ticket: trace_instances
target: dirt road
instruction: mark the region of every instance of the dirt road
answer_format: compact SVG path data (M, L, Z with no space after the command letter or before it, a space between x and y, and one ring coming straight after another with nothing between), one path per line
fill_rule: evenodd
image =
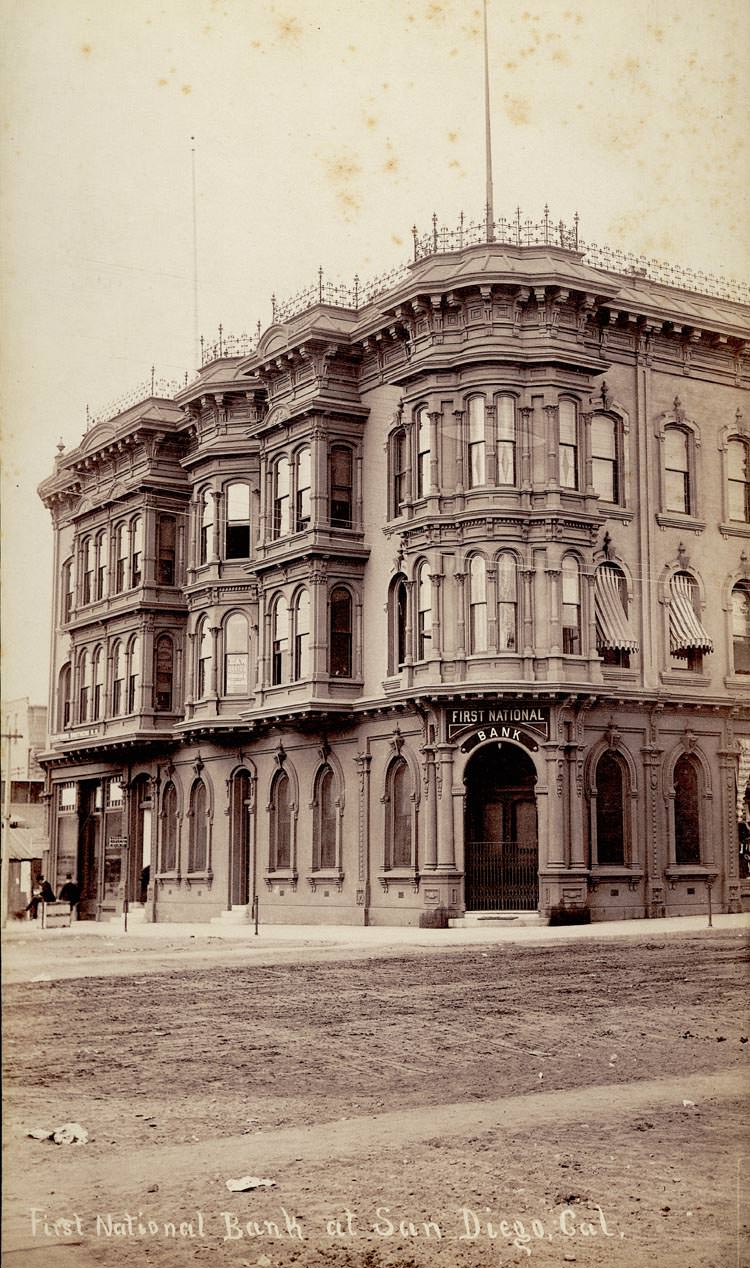
M121 1266L339 1265L354 1268L576 1263L591 1268L736 1268L745 1218L740 1154L750 1152L741 1111L748 1057L747 952L742 934L724 931L671 939L403 953L353 960L327 950L304 963L250 963L233 949L217 951L220 963L173 956L155 972L9 985L6 991L7 1252L7 1266ZM75 1120L92 1136L85 1146L57 1146L28 1138L26 1131ZM224 1182L248 1174L274 1180L274 1187L232 1195Z

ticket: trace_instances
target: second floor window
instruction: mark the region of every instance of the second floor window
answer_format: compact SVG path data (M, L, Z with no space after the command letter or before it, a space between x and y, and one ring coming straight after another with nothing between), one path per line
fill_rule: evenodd
M615 420L604 414L594 414L591 425L592 475L593 487L604 502L619 503L619 474L617 450L617 432Z
M674 574L670 580L669 631L671 668L701 672L703 665L703 655L713 651L713 645L702 625L700 614L700 594L697 581L691 574L683 571Z
M486 570L485 561L479 554L471 557L469 572L470 651L474 653L487 651L487 611Z
M128 556L128 526L124 523L120 523L115 530L115 593L121 593L127 588Z
M103 532L97 536L96 541L95 557L96 563L95 596L97 601L105 597L107 586L107 535Z
M125 698L126 654L124 644L119 640L113 648L112 657L112 715L116 717L120 716L124 710Z
M498 650L501 652L516 651L518 643L517 562L515 555L509 552L504 552L498 557L497 564L498 613Z
M89 660L87 652L85 650L81 655L79 662L79 702L78 721L82 723L88 721L89 717L90 684L89 677Z
M561 488L578 489L578 452L577 429L577 413L575 403L569 399L564 399L559 402L559 474Z
M73 562L71 558L64 562L62 570L62 615L63 623L69 622L72 616L74 595L73 586Z
M310 599L307 590L302 590L297 596L294 609L294 639L293 678L297 680L308 677L310 672Z
M352 678L352 596L344 587L337 587L331 594L329 604L329 639L330 673L333 678Z
M277 461L273 469L273 502L272 537L276 539L287 535L290 531L290 467L289 460L283 455Z
M228 486L227 492L225 538L225 559L229 560L250 558L250 490L248 485L243 483L233 483Z
M287 663L289 638L289 613L287 599L283 595L278 598L273 608L271 621L272 627L271 685L278 685L284 682L288 669Z
M750 448L744 440L734 439L728 443L729 512L730 519L746 523L750 522L750 464L749 460Z
M580 572L577 560L571 556L566 556L562 563L562 627L563 655L577 654L581 653L581 617Z
M101 645L95 648L92 658L92 689L91 716L93 721L98 721L102 716L104 700L104 677L105 659L103 650Z
M732 624L733 646L733 666L735 674L750 674L750 589L744 584L736 585L732 592Z
M140 639L134 638L129 645L128 652L128 677L127 710L129 714L135 713L140 707L139 694L141 658Z
M692 514L689 461L689 445L688 434L684 428L670 426L665 429L664 437L665 449L665 509L686 514Z
M353 457L351 448L335 444L331 449L329 459L329 519L331 527L349 529L353 526Z

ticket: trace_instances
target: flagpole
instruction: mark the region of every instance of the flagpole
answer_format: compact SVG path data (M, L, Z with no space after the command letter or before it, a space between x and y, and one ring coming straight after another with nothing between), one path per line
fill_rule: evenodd
M485 218L486 224L486 242L494 242L494 211L492 165L491 126L488 37L487 0L483 0L483 26L484 60L485 114L485 158L486 192Z

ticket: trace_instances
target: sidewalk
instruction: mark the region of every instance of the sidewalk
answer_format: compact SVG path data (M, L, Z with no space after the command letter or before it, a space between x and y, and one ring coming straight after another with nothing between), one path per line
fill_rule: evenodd
M107 922L83 921L62 929L42 929L38 922L25 922L7 927L3 934L3 942L15 944L31 940L49 945L53 941L103 938L139 941L185 941L250 943L253 947L288 946L329 946L367 948L411 946L435 949L514 942L530 944L587 940L594 941L622 938L648 939L676 934L692 934L709 930L707 916L700 916L597 922L587 925L525 927L511 924L486 924L468 928L440 930L398 926L302 925L262 924L257 937L251 924L130 923L126 934L122 918ZM717 931L750 930L750 913L714 915L712 928Z

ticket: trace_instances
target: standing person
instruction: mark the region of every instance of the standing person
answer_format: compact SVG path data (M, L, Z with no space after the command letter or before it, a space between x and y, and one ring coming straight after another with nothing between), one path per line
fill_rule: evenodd
M80 888L77 883L73 881L71 873L67 873L65 882L61 889L58 897L60 901L68 902L70 906L71 917L73 916L81 895Z

